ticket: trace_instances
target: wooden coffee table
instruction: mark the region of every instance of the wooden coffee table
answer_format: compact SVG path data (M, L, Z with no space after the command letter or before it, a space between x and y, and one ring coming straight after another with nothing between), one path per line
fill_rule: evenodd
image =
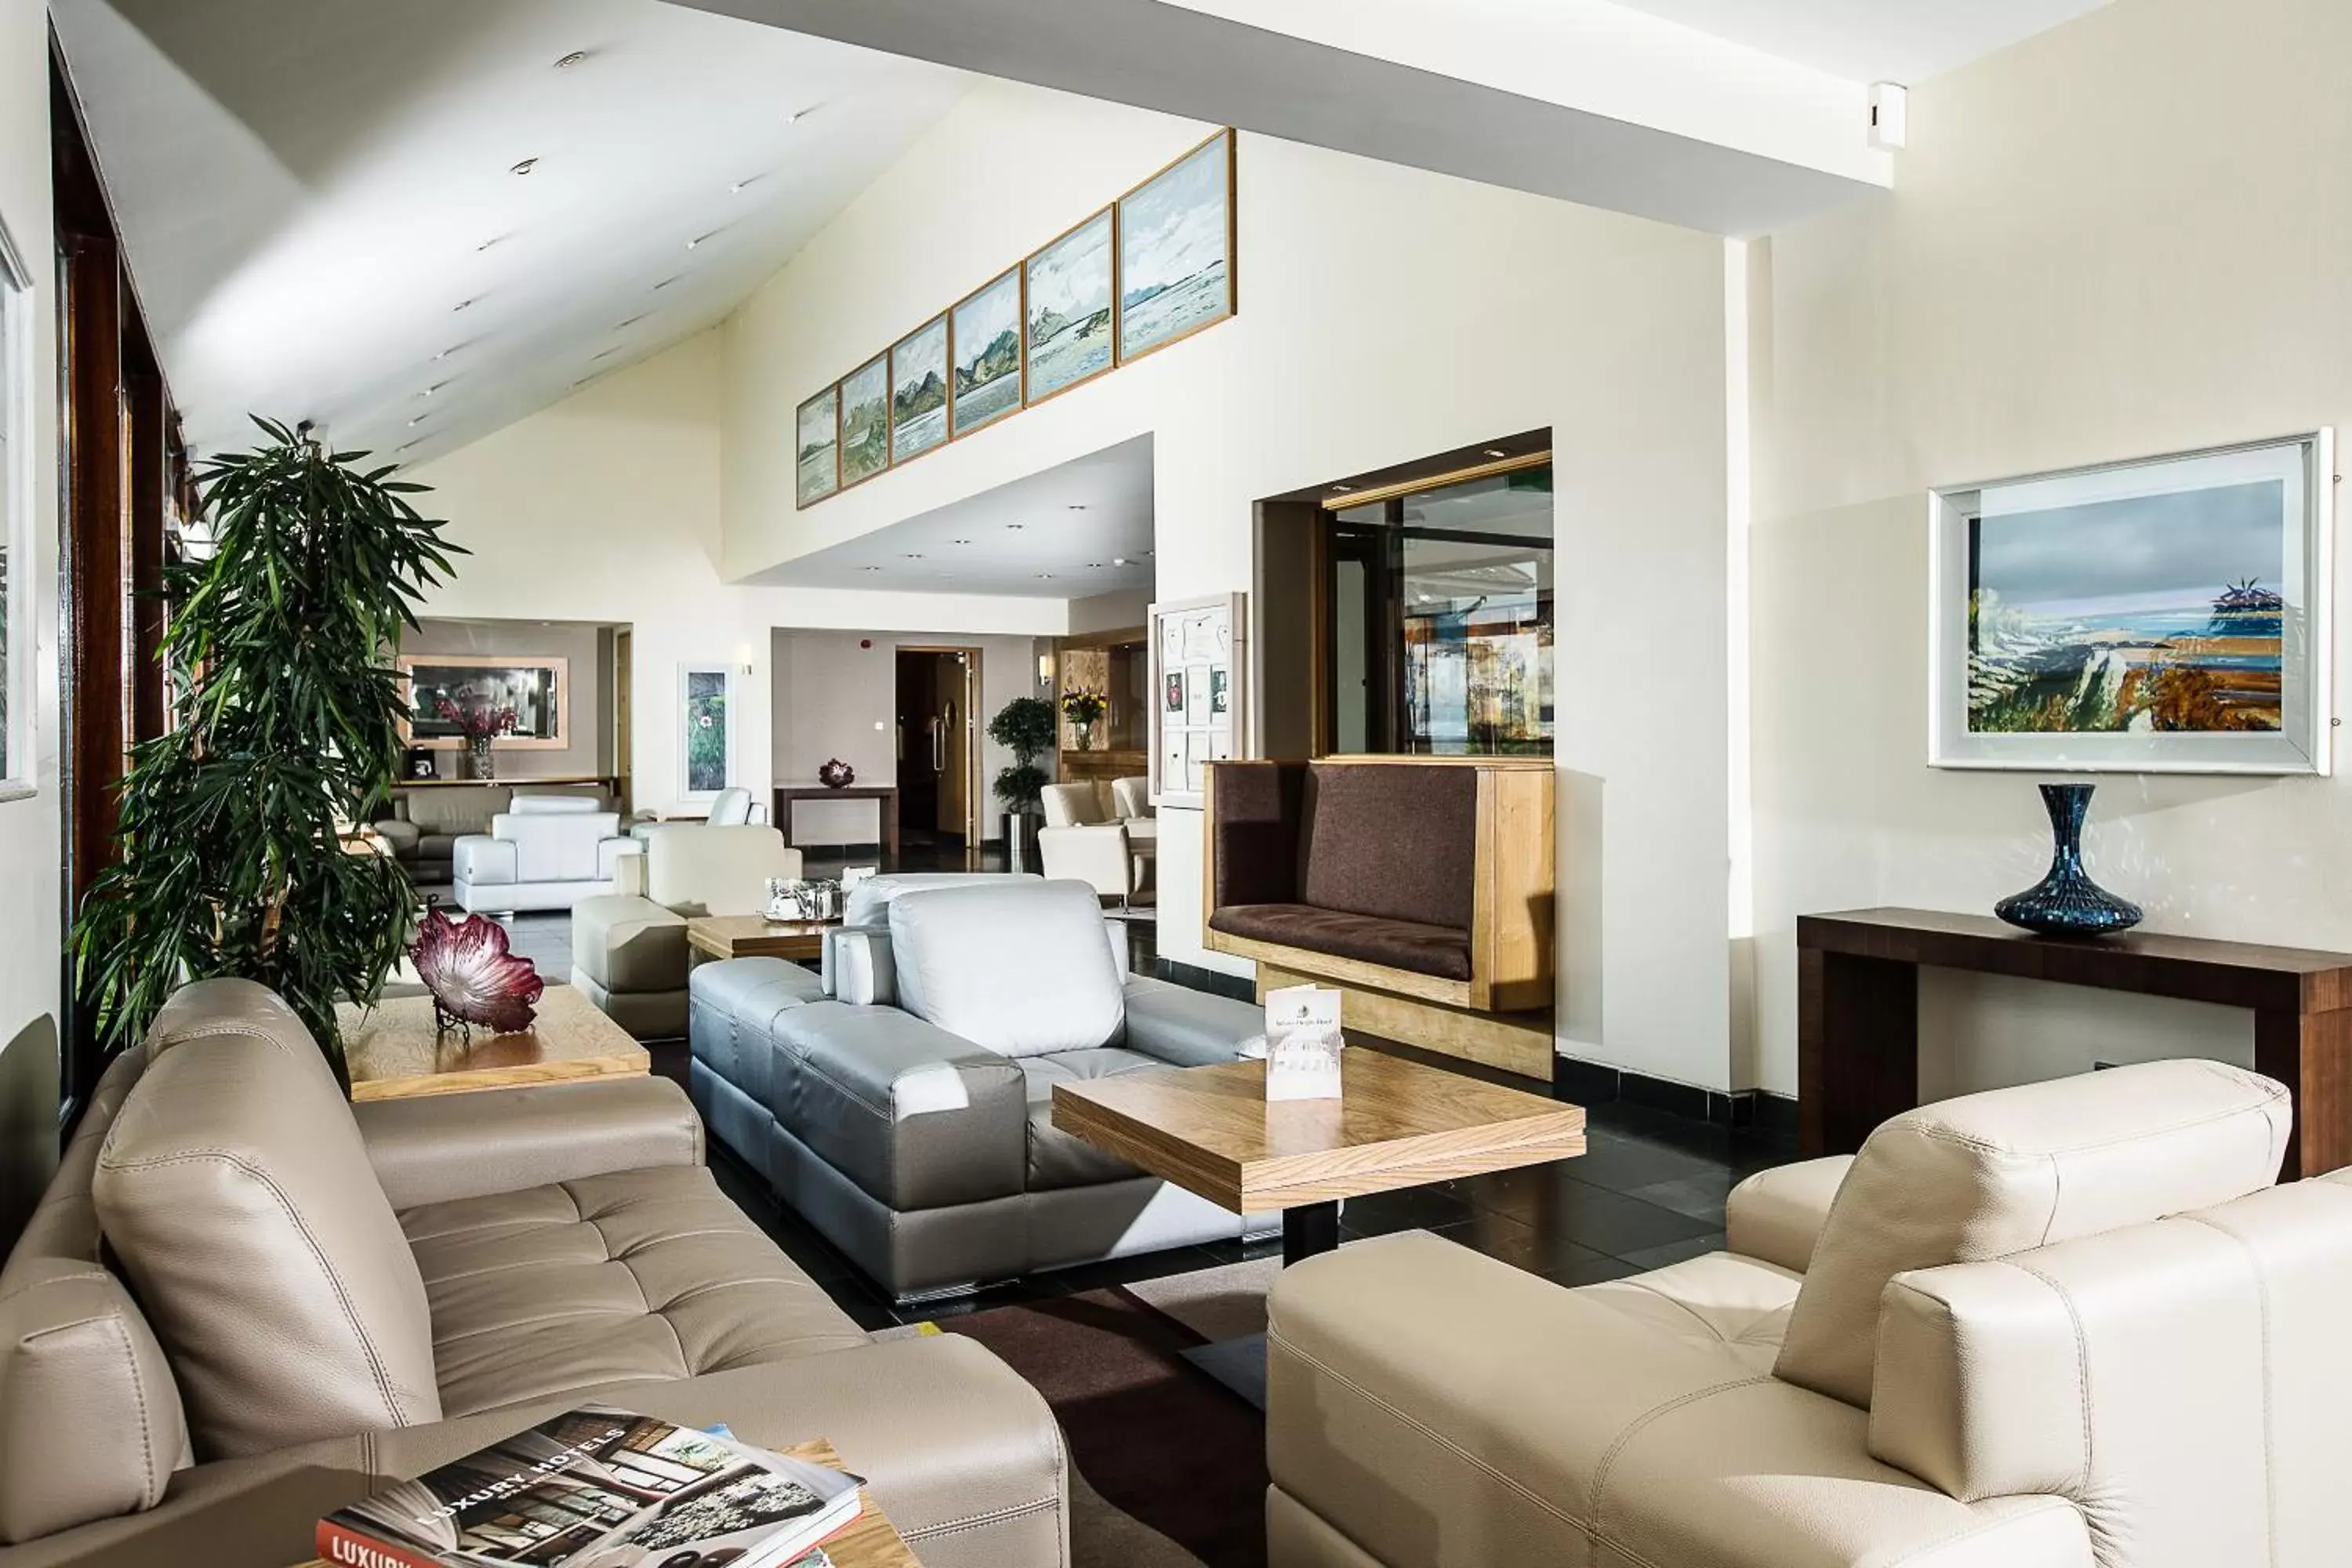
M1265 1101L1262 1060L1144 1071L1054 1086L1054 1126L1238 1214L1283 1211L1286 1262L1336 1247L1339 1200L1463 1176L1573 1157L1586 1151L1582 1108L1357 1047L1342 1054L1343 1097L1338 1100Z
M1262 1060L1144 1071L1054 1086L1054 1126L1240 1215L1282 1211L1285 1266L1338 1247L1341 1199L1580 1155L1586 1149L1584 1109L1353 1046L1342 1054L1342 1096L1339 1100L1266 1101ZM1265 1404L1265 1358L1264 1334L1187 1350L1186 1358L1262 1410Z
M494 1036L477 1027L469 1040L457 1034L438 1039L432 997L422 994L383 1000L367 1012L347 1003L337 1008L355 1101L425 1096L609 1076L644 1075L651 1070L648 1052L574 987L558 984L546 987L530 1030Z
M824 932L839 927L840 921L772 922L760 915L691 917L688 922L688 942L692 950L716 959L765 956L794 960L816 959L822 955Z

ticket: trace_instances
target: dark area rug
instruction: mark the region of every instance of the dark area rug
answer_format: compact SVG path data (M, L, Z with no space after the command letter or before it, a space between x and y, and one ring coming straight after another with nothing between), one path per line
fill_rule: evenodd
M1119 1287L988 1310L940 1322L942 1331L968 1335L987 1346L1043 1394L1064 1428L1073 1464L1105 1501L1188 1550L1209 1568L1265 1568L1264 1499L1267 1481L1263 1420L1258 1413L1182 1360L1180 1352L1202 1342L1201 1336Z

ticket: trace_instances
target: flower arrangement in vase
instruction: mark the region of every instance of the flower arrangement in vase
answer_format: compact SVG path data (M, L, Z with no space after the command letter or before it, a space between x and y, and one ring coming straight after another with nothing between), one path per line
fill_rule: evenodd
M1082 751L1092 749L1094 727L1108 712L1108 701L1101 692L1081 688L1066 692L1061 699L1062 712L1073 726L1076 749Z
M436 716L457 728L463 736L473 778L488 781L495 777L492 744L496 737L512 733L519 726L519 717L513 706L463 705L445 696L436 703Z

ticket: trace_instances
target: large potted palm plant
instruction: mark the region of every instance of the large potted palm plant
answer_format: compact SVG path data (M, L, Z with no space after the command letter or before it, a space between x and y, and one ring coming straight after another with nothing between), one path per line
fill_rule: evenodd
M79 992L111 1049L136 1043L171 991L186 981L231 974L267 984L291 1005L347 1082L334 1007L339 996L372 1003L399 960L416 917L416 896L399 865L369 848L354 826L383 816L401 758L407 702L391 656L425 591L443 579L457 549L406 499L427 487L393 479L391 467L362 468L366 453L330 451L308 433L257 420L268 444L206 461L197 474L212 548L165 574L169 616L163 648L174 700L173 727L136 748L121 790L121 858L96 878L72 932Z

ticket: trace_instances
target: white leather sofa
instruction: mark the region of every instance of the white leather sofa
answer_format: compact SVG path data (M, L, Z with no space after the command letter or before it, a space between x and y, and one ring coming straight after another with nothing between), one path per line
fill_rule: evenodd
M746 824L716 826L671 823L643 834L643 855L623 864L613 889L572 905L572 984L637 1039L674 1039L686 1034L688 1002L688 979L692 959L688 942L688 920L700 915L749 915L763 912L769 879L799 879L803 858L772 826Z
M500 914L569 908L579 900L611 891L620 863L637 855L641 846L621 831L619 816L584 796L517 795L507 811L492 816L488 834L460 837L452 847L452 880L457 901L468 911Z
M1148 801L1147 781L1138 777L1110 781L1083 781L1046 785L1041 795L1045 822L1038 835L1041 865L1046 878L1087 881L1102 897L1126 906L1155 902L1156 822Z
M1089 888L1028 877L880 878L838 940L833 999L808 972L776 959L747 958L701 965L690 976L691 1094L713 1132L766 1176L778 1195L901 1301L960 1292L1029 1272L1272 1229L1273 1216L1245 1220L1055 1129L1050 1113L1055 1083L1229 1060L1263 1026L1256 1006L1125 973L1124 933L1110 931Z
M1286 1270L1271 1296L1268 1534L1273 1568L2318 1568L2352 1562L2337 1498L2352 1455L2352 1362L2342 1321L2352 1301L2352 1171L2274 1188L2289 1125L2289 1098L2276 1082L2211 1062L2169 1060L1953 1100L1889 1121L1855 1156L1765 1172L1732 1193L1727 1250L1627 1279L1570 1290L1420 1232L1361 1242Z

